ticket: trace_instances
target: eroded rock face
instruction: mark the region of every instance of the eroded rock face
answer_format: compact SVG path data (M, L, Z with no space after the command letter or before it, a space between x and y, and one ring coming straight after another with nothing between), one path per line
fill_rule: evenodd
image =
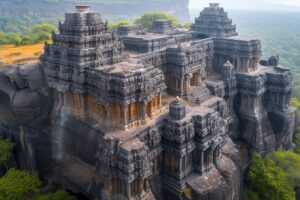
M28 168L40 171L42 174L51 168L51 159L44 159L44 155L50 155L50 144L49 135L47 129L50 128L48 118L51 107L51 102L47 84L40 66L36 64L27 64L29 65L17 66L11 66L7 69L0 72L0 82L1 86L0 91L1 110L0 115L0 136L11 138L17 143L18 159L18 165L22 168Z
M248 144L250 152L255 151L264 154L280 148L289 150L292 146L295 112L289 103L293 85L291 72L287 69L279 66L261 66L259 62L261 51L260 41L256 39L228 35L200 40L195 33L174 29L170 21L160 21L156 26L161 30L154 33L137 32L133 33L130 27L122 27L122 32L129 33L120 37L108 31L107 24L102 21L100 15L91 11L88 6L80 6L75 12L66 14L66 21L59 24L59 33L53 33L53 44L45 44L45 53L41 58L41 65L27 65L11 68L0 73L0 136L13 138L17 142L20 167L36 170L47 180L53 184L81 193L92 199L140 199L144 200L177 199L237 200L241 198L243 177L249 161L248 152L241 152L237 145L240 139ZM210 12L224 11L216 3L209 8ZM230 20L223 16L232 33L236 34ZM232 141L230 137L234 138L237 144Z

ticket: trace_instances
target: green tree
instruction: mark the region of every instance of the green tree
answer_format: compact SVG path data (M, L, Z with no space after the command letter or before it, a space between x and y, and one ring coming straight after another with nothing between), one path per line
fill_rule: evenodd
M300 187L300 155L293 152L277 151L278 152L274 152L268 155L267 158L270 159L275 162L276 166L280 167L285 173L286 175L286 184L289 184L292 188L299 187Z
M8 40L3 36L0 35L0 45L7 44L8 44Z
M286 174L281 168L277 166L273 160L267 158L263 158L258 154L254 154L253 159L251 163L248 175L249 186L250 190L259 195L260 199L269 200L295 200L295 194L292 186L286 183L287 179Z
M57 29L54 25L50 24L40 24L31 28L29 32L29 35L31 35L31 41L32 39L33 43L37 43L49 40L51 39L51 33L57 31Z
M300 154L300 133L298 132L295 137L295 145L296 143L295 152L298 154Z
M47 32L43 31L39 31L41 32L37 32L32 36L32 40L35 42L33 43L37 43L50 40L51 38L51 34Z
M52 33L54 30L54 32L58 30L57 29L54 25L50 24L39 24L31 28L30 32L34 34L34 33L41 32Z
M183 24L183 27L186 28L191 28L192 24L193 23L187 22Z
M11 168L6 174L6 175L1 178L0 179L0 199L3 200L27 200L32 199L33 195L39 192L40 183L39 179L36 174L32 174L27 171L22 171Z
M128 21L120 21L120 22L113 24L109 24L108 27L110 30L116 31L119 26L125 25L129 25L131 23Z
M46 194L38 195L33 199L37 200L74 200L78 199L76 197L71 195L67 192L63 190L59 190L53 193L50 193Z
M23 45L33 44L34 42L32 38L28 35L27 35L23 37L21 43Z
M255 192L248 190L246 190L243 195L243 199L246 200L260 200L259 195Z
M135 20L135 24L142 25L145 29L149 30L152 26L153 22L156 20L164 19L169 20L171 20L173 24L177 27L181 26L180 25L178 21L172 15L165 13L157 12L153 12L151 13L146 13L142 16L139 18Z
M20 36L16 36L14 39L13 43L16 47L17 46L21 45L22 41L22 38Z
M12 157L13 151L14 146L15 146L13 142L9 139L4 139L6 140L0 140L0 166L7 166L9 163Z

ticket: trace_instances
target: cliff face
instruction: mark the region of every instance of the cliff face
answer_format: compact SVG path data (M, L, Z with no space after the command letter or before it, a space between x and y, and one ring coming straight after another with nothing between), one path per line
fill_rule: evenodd
M21 168L27 168L39 171L43 174L49 173L51 168L52 168L51 159L44 159L46 155L51 155L50 152L49 117L49 112L51 108L51 97L41 68L37 65L24 65L19 67L1 71L0 76L1 87L0 94L1 109L0 116L0 138L10 138L16 142L18 165Z
M17 144L18 163L20 167L36 170L51 183L83 194L92 199L141 199L145 200L178 199L236 200L241 199L243 176L249 162L249 154L254 151L265 154L276 149L290 149L292 145L295 111L289 104L293 83L290 70L279 66L277 58L259 63L261 52L260 40L236 36L235 28L222 8L217 4L211 4L204 13L215 15L212 24L202 22L211 19L206 17L197 20L192 31L178 30L166 20L158 20L149 33L141 33L138 27L124 26L120 36L110 32L98 13L90 11L88 6L77 6L75 12L67 13L65 21L59 24L59 33L53 33L53 44L45 44L45 53L41 56L40 64L15 67L0 72L0 137L11 137ZM204 36L202 26L206 30L213 26L212 34L219 33L218 37ZM239 151L239 141L245 142L249 147L248 151ZM218 23L226 21L227 26Z

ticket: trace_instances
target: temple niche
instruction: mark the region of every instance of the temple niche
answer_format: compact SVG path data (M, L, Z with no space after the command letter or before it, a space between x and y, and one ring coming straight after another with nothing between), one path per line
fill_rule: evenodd
M28 168L38 170L42 176L63 187L81 193L92 199L116 199L139 200L186 199L237 200L241 195L242 175L247 168L247 162L242 161L248 156L243 155L234 141L242 141L247 144L249 153L254 151L265 154L276 149L291 149L294 129L295 109L289 104L293 85L292 75L289 69L279 65L279 57L275 56L267 60L261 60L261 44L258 39L238 36L235 26L223 8L216 4L211 4L202 11L189 30L177 28L168 20L156 20L148 33L141 26L131 25L121 26L116 34L108 29L108 23L103 21L100 14L91 10L90 6L76 6L75 11L66 13L64 22L59 23L58 32L53 34L53 44L45 44L45 50L40 59L40 65L30 66L40 73L28 73L25 67L0 76L1 85L0 92L8 96L0 99L3 104L15 114L16 134L23 133L28 144L24 146L30 161ZM45 101L45 96L53 102ZM38 116L43 116L39 122Z

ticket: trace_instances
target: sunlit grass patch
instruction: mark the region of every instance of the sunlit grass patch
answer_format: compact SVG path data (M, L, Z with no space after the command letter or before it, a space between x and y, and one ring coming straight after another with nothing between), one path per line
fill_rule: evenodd
M26 45L20 46L8 45L4 45L0 46L0 63L3 63L4 65L9 64L17 64L30 63L34 63L38 62L38 59L42 52L43 52L44 44L42 43L43 44Z

